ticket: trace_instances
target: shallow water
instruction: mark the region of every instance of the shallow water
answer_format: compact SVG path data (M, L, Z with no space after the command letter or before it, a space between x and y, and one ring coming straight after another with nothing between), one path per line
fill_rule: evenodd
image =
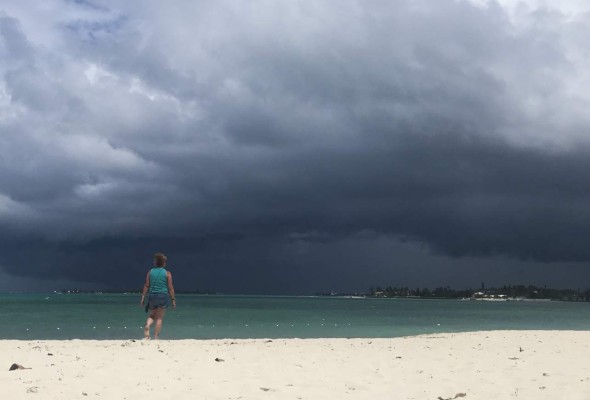
M552 302L499 302L411 299L368 299L320 297L232 296L177 295L178 308L166 313L162 339L264 338L379 337L392 337L431 333L507 329L542 329L590 330L590 303ZM138 294L0 294L0 316L5 323L0 333L0 339L120 339L141 338L146 315L140 306Z

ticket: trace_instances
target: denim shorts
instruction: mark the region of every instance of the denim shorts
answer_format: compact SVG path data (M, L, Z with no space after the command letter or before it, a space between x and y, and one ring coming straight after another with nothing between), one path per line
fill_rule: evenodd
M170 299L168 294L166 293L155 293L149 295L148 303L149 305L149 309L164 308L168 308L170 303Z

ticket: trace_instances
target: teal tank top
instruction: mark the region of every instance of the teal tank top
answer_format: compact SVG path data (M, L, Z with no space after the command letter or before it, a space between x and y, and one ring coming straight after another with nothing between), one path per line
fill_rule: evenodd
M150 271L150 282L149 293L168 293L167 276L167 270L164 268L152 268Z

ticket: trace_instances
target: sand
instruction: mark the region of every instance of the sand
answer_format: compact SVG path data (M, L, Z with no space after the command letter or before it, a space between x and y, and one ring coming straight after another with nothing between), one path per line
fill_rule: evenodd
M387 339L314 339L133 341L24 341L0 340L0 391L5 399L323 399L553 399L590 399L590 332L560 331L495 331L470 333L429 335ZM13 362L31 369L8 371Z

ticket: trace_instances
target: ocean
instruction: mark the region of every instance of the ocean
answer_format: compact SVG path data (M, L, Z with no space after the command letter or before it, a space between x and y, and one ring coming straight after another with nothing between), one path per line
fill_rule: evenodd
M427 334L489 330L590 330L590 303L513 301L501 302L419 299L387 299L318 297L242 296L198 295L177 295L178 308L167 312L161 339L274 338L345 338L394 337ZM135 294L0 294L0 317L3 323L0 332L0 339L141 339L146 315L139 304L140 296Z

